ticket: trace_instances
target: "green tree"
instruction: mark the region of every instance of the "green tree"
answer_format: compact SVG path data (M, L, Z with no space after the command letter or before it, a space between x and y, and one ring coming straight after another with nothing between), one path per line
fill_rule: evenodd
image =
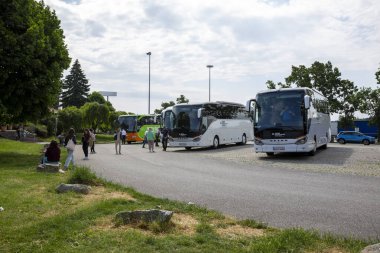
M54 12L42 2L37 2L33 0L9 0L5 1L0 1L0 108L2 108L0 113L4 113L13 115L15 121L22 121L39 119L48 114L50 108L53 107L61 88L60 79L62 76L63 70L68 68L70 63L69 54L64 39L63 31L60 27L60 21Z
M187 99L184 95L180 95L176 100L177 104L185 103L189 103L189 99Z
M156 114L161 114L162 111L167 108L175 105L175 103L174 101L170 101L168 102L162 102L161 105L161 109L155 109L154 112ZM184 95L180 95L176 100L177 104L185 103L189 103L189 99L187 99Z
M105 100L103 95L102 95L98 92L95 91L93 92L88 96L87 101L88 102L96 102L100 104L105 104L106 102L106 100Z
M292 66L291 74L285 79L285 84L279 83L276 86L285 87L306 87L313 88L321 92L329 100L330 110L333 113L340 113L344 115L344 117L350 118L357 107L356 98L354 95L358 90L354 83L348 80L341 80L341 74L338 68L332 66L331 62L323 63L316 61L309 68L303 65L297 66ZM267 86L273 88L275 87L273 81L267 81Z
M133 115L133 113L129 112L130 113L123 111L111 111L109 115L108 123L107 125L103 124L102 127L103 129L101 130L113 130L117 127L119 127L119 125L118 120L117 122L119 116L124 115Z
M89 102L82 106L81 109L83 113L83 126L93 128L91 129L97 130L100 125L104 123L108 123L109 115L109 110L108 106L104 104L100 104L96 102Z
M370 116L370 120L369 123L378 127L378 140L380 143L380 88L375 89L367 88L361 88L357 95L361 102L359 107L360 111L360 112L368 114Z
M116 111L111 102L105 100L103 95L102 95L98 92L94 91L88 96L87 101L90 102L96 102L100 104L104 104L108 107L109 111L113 111L112 112Z
M161 109L155 109L154 112L155 114L159 114L165 109L171 106L174 106L175 104L175 102L174 101L171 101L167 102L162 102L161 105Z
M74 106L70 106L63 109L58 112L58 121L61 128L62 126L63 131L67 133L70 128L74 128L76 132L77 132L82 129L82 111Z
M279 82L276 85L273 81L269 80L266 82L267 88L268 89L284 88L288 88L291 86L289 85Z
M89 87L88 82L79 62L78 58L74 63L70 71L70 74L66 76L67 77L63 80L62 89L63 89L62 94L61 100L63 108L70 106L74 106L78 107L78 108L82 106L86 103L90 88Z

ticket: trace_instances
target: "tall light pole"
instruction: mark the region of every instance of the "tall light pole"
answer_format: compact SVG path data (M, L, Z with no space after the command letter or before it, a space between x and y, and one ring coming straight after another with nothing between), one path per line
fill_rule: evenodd
M148 114L150 114L150 60L151 52L147 52L149 53L145 53L149 56L149 88L148 103Z
M210 101L210 87L211 73L210 75L211 71L211 68L213 68L213 65L208 65L206 66L209 70L209 103Z

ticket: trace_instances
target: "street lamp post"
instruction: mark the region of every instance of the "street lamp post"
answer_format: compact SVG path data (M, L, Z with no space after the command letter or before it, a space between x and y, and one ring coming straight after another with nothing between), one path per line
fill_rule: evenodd
M211 68L213 68L213 65L208 65L206 66L209 70L209 103L210 101L210 87L211 73Z
M147 52L149 53L145 53L149 56L149 88L148 103L148 114L150 114L150 60L151 52Z

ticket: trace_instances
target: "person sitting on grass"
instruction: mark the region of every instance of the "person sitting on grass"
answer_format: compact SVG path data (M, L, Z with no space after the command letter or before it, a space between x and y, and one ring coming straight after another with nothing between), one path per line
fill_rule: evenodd
M43 163L58 163L60 160L60 155L61 151L59 147L57 142L54 140L52 140L50 144L47 148L45 152L44 160Z

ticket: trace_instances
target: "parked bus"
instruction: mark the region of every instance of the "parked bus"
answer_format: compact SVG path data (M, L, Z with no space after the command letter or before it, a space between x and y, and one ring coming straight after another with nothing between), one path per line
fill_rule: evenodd
M269 90L258 93L255 99L252 99L247 102L247 110L252 113L254 124L254 148L256 153L260 153L264 152L269 156L283 152L307 152L311 155L315 154L317 148L321 147L326 148L331 139L330 117L328 101L321 93L313 89L305 88L285 88L276 90Z
M126 140L129 145L132 142L143 142L145 132L150 126L153 130L153 132L157 132L158 128L160 127L161 121L161 115L146 114L148 115L122 115L118 117L118 121L121 128L126 130L127 133Z
M183 104L176 105L163 111L163 124L169 131L168 147L184 147L187 149L194 147L207 147L211 146L217 149L221 144L234 143L244 144L249 140L253 140L253 127L252 120L242 104L227 102L209 102L205 103Z

